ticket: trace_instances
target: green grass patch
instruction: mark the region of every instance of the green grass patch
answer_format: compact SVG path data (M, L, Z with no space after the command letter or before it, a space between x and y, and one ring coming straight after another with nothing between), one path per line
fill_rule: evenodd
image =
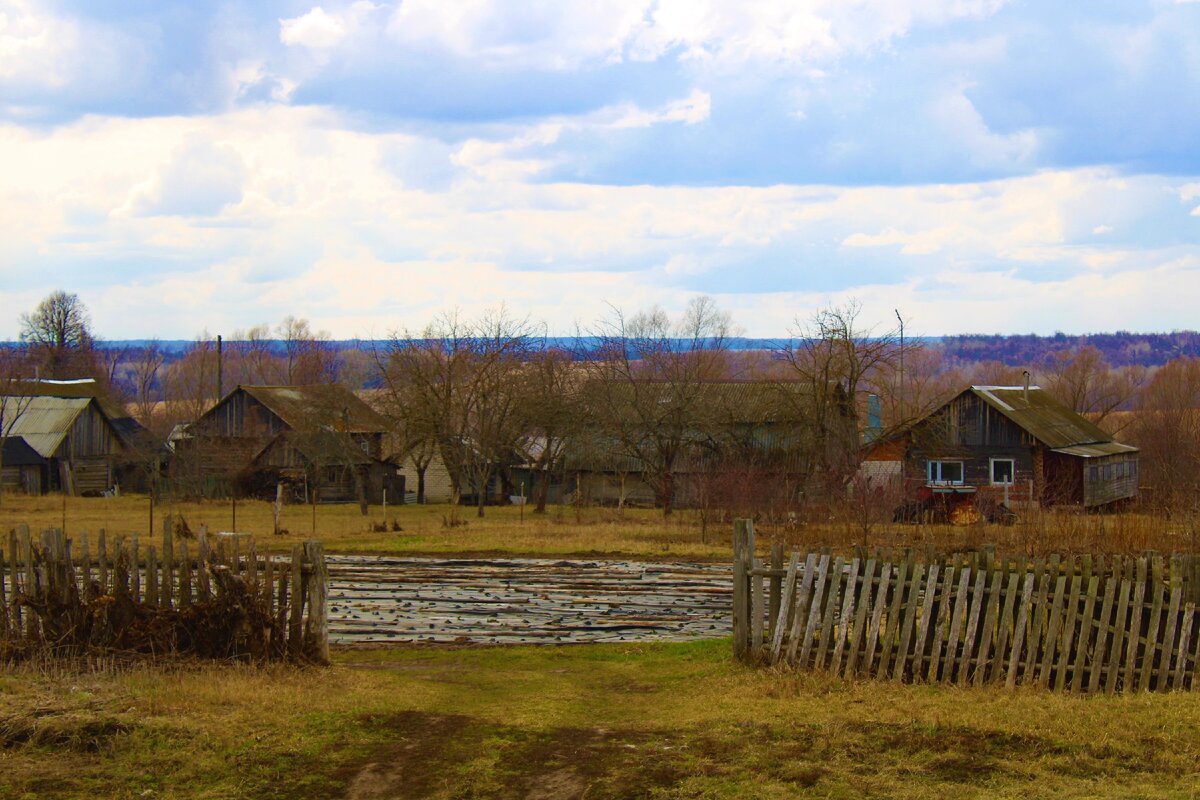
M730 660L728 641L681 644L443 649L424 647L338 652L332 669L215 667L143 668L116 674L64 676L10 675L0 681L0 731L43 726L44 734L0 738L0 797L300 798L304 797L545 798L929 797L1189 797L1200 780L1200 699L1191 693L1081 698L1029 690L969 689L830 679L824 676L748 669Z

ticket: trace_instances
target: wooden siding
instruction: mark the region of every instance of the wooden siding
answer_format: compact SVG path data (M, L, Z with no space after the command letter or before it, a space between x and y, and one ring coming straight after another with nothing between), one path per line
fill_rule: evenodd
M1095 459L1088 459L1083 466L1083 504L1089 507L1134 497L1137 493L1138 485L1138 460L1136 454L1121 454Z

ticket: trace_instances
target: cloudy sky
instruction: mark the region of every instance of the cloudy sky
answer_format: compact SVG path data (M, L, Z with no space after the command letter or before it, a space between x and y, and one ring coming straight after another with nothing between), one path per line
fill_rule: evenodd
M823 305L858 298L866 321L885 325L899 307L915 333L1078 331L1200 328L1200 2L1100 0L1085 5L991 0L403 0L396 2L0 0L0 339L17 335L17 316L55 287L78 292L106 338L186 338L302 315L339 337L383 335L454 307L470 314L501 302L565 334L616 307L681 309L695 294L712 295L750 336L778 336Z

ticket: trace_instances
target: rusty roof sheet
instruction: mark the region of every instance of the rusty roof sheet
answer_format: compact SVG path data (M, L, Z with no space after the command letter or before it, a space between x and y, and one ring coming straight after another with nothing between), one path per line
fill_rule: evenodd
M1079 445L1114 442L1112 437L1086 418L1055 400L1048 392L1036 386L1030 386L1027 393L1023 386L972 386L969 390L1042 443L1052 449L1068 448Z
M304 431L319 427L331 427L341 432L358 433L378 433L387 431L387 421L355 394L341 385L255 386L245 385L237 387L256 399L278 416L293 430Z
M79 415L95 398L65 398L45 396L26 396L18 397L8 396L1 398L5 432L11 436L20 436L43 458L51 458ZM9 420L15 420L10 427Z

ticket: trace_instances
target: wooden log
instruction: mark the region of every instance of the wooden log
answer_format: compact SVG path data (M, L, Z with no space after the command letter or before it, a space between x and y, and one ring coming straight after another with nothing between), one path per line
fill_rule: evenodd
M827 665L825 660L828 652L828 646L833 634L834 619L839 605L845 574L845 565L843 556L838 556L835 560L833 570L828 582L827 598L822 621L819 631L819 636L814 665L815 669L825 669Z
M1192 601L1185 604L1181 625L1178 648L1175 658L1175 666L1172 675L1171 690L1182 690L1185 686L1185 679L1187 675L1187 669L1190 639L1191 639L1196 606ZM1193 688L1195 683L1193 677Z
M861 562L858 556L852 559L850 569L846 577L843 602L837 625L837 635L832 658L831 671L834 675L841 674L844 654L851 627L851 623L855 610L855 602L857 594L857 583Z
M975 572L975 583L966 620L966 631L963 641L963 651L959 668L958 683L963 686L967 685L968 673L972 672L972 665L977 653L977 643L980 616L985 602L985 592L987 573L982 570ZM974 669L982 669L981 664Z
M794 666L796 661L801 640L806 623L812 596L812 589L815 583L817 567L817 554L810 552L806 558L804 572L796 598L791 629L789 633L786 661Z
M931 625L933 624L933 613L941 565L937 563L933 563L928 566L928 573L925 579L924 594L913 653L911 672L913 681L920 681L926 677L926 668L930 660L925 654Z
M874 597L870 624L867 632L866 643L866 648L862 662L862 670L869 675L875 674L874 657L879 641L883 615L888 599L888 593L891 588L891 578L894 568L891 563L884 563Z
M778 662L781 656L785 633L789 629L790 615L795 603L795 589L799 568L800 554L799 549L794 549L790 559L786 575L781 588L781 597L776 610L776 619L773 625L769 661L772 665ZM270 571L270 561L266 566Z
M811 599L808 617L800 647L797 665L806 669L810 664L810 657L812 652L813 638L819 627L830 566L830 555L826 553L821 555L817 572L816 582Z
M911 674L915 679L919 658L910 658L910 647L912 643L913 633L920 607L922 583L925 577L926 564L916 564L913 569L908 593L903 605L898 647L895 658L893 659L892 678L896 681L903 680L906 674Z
M849 653L847 657L845 669L843 674L847 677L853 676L859 664L859 655L864 647L870 598L874 582L874 577L876 562L873 557L868 559L862 574L861 587L859 588L851 639L849 643Z
M321 541L311 540L304 543L304 555L312 566L307 582L308 613L305 623L305 633L306 655L311 659L323 664L329 663L329 629L327 607L328 572Z
M288 627L288 653L293 658L299 658L303 651L303 641L302 614L304 597L303 593L304 589L302 573L302 565L304 548L302 544L298 543L293 545L289 570L290 587Z
M1012 637L1012 647L1006 679L1006 687L1015 688L1021 664L1021 657L1034 597L1036 575L1031 572L1026 576L1020 609Z

